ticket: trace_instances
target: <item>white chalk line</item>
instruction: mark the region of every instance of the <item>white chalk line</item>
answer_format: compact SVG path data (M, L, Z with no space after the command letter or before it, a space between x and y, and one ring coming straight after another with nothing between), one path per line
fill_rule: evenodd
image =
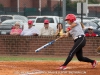
M43 74L86 74L86 71L45 71L39 70L35 70L31 72L22 72L18 75L30 75Z

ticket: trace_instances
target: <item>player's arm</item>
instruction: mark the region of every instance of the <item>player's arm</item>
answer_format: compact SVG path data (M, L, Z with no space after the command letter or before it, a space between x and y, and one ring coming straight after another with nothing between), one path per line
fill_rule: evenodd
M73 28L77 25L75 22L71 24L70 27Z
M68 32L77 25L74 21L73 24L72 22L68 28L66 28L66 32Z

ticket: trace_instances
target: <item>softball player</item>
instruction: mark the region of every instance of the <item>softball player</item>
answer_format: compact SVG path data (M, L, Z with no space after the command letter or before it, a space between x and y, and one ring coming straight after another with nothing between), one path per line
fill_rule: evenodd
M70 26L66 29L66 33L67 32L65 36L65 34L62 36L60 37L66 37L64 36L68 37L70 33L70 36L71 34L74 40L74 45L69 53L69 54L66 60L63 65L62 65L57 69L64 70L65 70L67 65L72 59L75 54L76 54L77 59L80 61L86 62L90 62L91 63L93 68L95 68L97 63L95 60L92 60L86 57L83 57L83 53L82 49L85 45L86 44L86 40L84 34L84 32L81 26L80 22L76 21L76 18L74 14L68 14L65 19L66 22L67 20L67 22Z

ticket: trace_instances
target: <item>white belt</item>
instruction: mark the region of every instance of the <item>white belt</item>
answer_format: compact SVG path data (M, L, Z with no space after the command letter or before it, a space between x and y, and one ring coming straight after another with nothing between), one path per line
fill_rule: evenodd
M76 37L73 39L75 40L82 37L82 35L80 35Z

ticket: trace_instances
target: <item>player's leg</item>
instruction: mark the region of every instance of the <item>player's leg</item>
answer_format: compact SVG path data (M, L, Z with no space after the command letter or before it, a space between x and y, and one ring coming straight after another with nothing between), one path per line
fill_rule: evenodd
M76 57L77 57L79 61L88 62L90 62L91 63L93 68L96 67L97 62L94 60L90 59L86 57L83 57L82 47L80 50L76 52Z
M82 42L82 38L78 39L80 40L75 41L74 45L69 53L69 54L66 60L63 65L62 65L57 69L65 69L67 64L71 61L74 55L75 53L76 55L77 49L78 51Z
M78 46L77 50L76 55L79 61L91 62L92 63L94 61L88 58L84 57L83 56L82 48L84 47L86 43L86 39L84 37L82 43ZM77 42L78 44L78 41Z
M82 48L85 46L86 40L84 37L83 44L82 42L78 49L76 53L76 55L79 61L90 62L91 63L93 68L96 67L97 62L94 60L90 59L86 57L83 57L83 53Z
M75 45L74 45L67 58L63 65L62 65L56 69L65 70L66 69L66 65L71 61L75 53L74 51L73 53L73 51L75 47Z
M79 39L74 41L75 42L73 47L70 52L64 64L62 65L66 66L72 59L74 55L75 53L76 55L76 52L80 50L84 45L85 47L85 42L86 44L84 37L83 37Z
M79 61L81 61L93 63L94 60L92 60L86 57L83 57L82 47L80 50L76 52L76 56Z

